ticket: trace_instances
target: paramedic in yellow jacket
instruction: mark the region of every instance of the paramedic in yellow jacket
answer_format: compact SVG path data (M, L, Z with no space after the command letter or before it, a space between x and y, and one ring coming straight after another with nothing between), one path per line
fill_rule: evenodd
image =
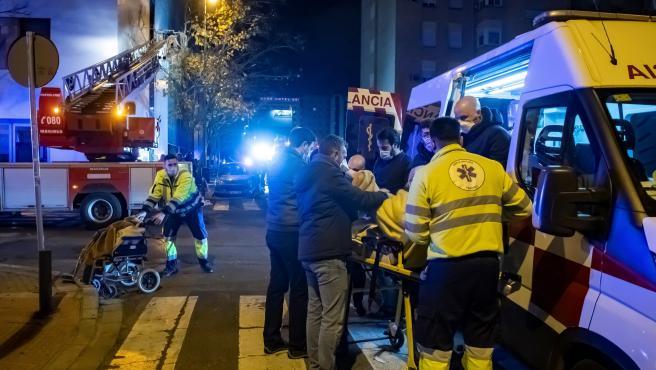
M432 122L430 132L438 151L428 164L416 173L410 188L406 210L406 235L418 245L427 245L428 264L421 280L417 311L416 339L420 353L420 366L421 370L448 369L453 345L453 335L458 330L462 330L466 347L463 362L465 369L492 369L491 357L497 333L497 321L499 310L497 287L499 272L499 256L503 253L502 222L528 217L532 211L531 201L524 191L513 182L498 162L465 151L460 144L460 126L457 120L445 116Z
M188 170L179 168L177 156L170 154L164 157L164 169L158 171L148 197L143 206L143 212L153 211L161 200L164 204L164 208L152 217L156 224L164 224L164 235L166 239L167 264L161 275L168 277L177 273L177 253L175 241L179 229L184 223L188 226L195 240L195 248L199 263L203 271L209 273L213 272L212 263L208 261L208 249L207 234L202 211L202 197L197 188L192 174Z

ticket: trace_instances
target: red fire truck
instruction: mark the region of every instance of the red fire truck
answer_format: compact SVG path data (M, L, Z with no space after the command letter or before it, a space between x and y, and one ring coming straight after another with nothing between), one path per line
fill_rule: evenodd
M45 87L41 89L37 117L41 147L76 150L85 154L90 162L42 164L41 175L43 206L44 210L79 210L82 219L90 226L102 227L128 214L130 210L140 206L146 196L160 163L135 162L130 149L154 147L157 128L154 119L149 117L134 117L135 104L126 100L130 94L147 85L152 81L159 67L159 56L163 49L171 43L170 39L158 38L82 70L63 77L63 88ZM17 212L33 209L35 203L31 163L0 163L0 212Z

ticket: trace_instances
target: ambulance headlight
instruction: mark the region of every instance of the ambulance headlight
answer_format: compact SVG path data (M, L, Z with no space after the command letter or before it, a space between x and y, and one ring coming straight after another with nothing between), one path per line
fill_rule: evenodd
M255 143L251 150L251 157L257 161L271 161L275 153L275 149L273 145L262 142L258 142L260 143Z

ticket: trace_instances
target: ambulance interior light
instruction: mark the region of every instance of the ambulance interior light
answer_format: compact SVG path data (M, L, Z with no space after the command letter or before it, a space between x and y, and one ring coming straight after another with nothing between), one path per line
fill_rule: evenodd
M498 95L502 93L508 93L523 88L525 79L527 74L526 70L521 70L508 75L504 75L497 78L489 79L482 83L471 86L467 86L465 91L466 95L470 95L474 96L483 97L490 95Z

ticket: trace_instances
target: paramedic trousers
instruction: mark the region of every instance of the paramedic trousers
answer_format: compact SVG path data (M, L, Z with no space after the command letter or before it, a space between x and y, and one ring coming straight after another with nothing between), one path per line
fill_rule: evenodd
M420 353L420 367L427 369L447 369L453 345L453 338L456 331L462 330L466 347L463 362L465 369L492 369L491 355L497 336L497 322L499 314L499 301L497 293L497 287L499 272L499 263L498 254L491 252L481 252L470 255L456 258L433 259L428 262L424 277L420 284L418 307L416 311L416 339Z
M197 208L184 215L172 214L167 216L164 222L163 234L167 241L166 247L167 257L169 261L177 259L177 250L175 244L175 239L180 228L184 223L188 227L195 241L195 248L197 257L206 261L208 252L207 233L204 221L202 207Z
M283 342L280 331L282 324L284 296L289 289L289 349L305 351L306 347L306 325L308 290L305 273L298 257L298 245L299 237L298 232L290 232L267 230L266 241L269 249L271 267L269 284L266 296L264 327L263 333L264 345L272 348Z
M307 351L309 359L310 369L332 370L336 367L335 353L342 338L348 299L348 288L349 282L346 261L341 259L329 259L302 263L306 273L308 289L307 336Z

